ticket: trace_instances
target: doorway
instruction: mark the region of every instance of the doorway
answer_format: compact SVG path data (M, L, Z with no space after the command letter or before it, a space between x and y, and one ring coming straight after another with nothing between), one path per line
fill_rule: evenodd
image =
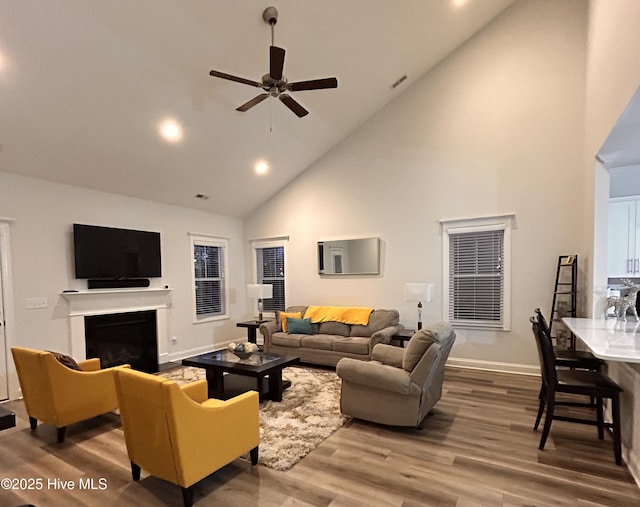
M9 225L6 223L0 223L0 401L9 399L7 349L8 351L7 328L7 317L10 300L9 258Z

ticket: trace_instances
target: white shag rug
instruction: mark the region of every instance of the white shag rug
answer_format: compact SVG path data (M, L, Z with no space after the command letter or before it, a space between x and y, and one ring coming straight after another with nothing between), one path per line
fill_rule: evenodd
M336 430L343 425L347 418L340 413L339 404L341 384L339 378L334 371L299 367L295 366L283 369L283 379L290 380L293 384L284 391L282 402L267 401L260 404L260 436L259 463L271 468L282 471L291 467L317 446ZM185 383L206 378L204 369L189 367L182 367L159 374L164 377L173 379L179 383Z

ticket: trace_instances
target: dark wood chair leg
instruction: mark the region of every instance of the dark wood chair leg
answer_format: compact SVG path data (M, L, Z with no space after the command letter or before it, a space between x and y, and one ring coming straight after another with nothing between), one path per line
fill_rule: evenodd
M612 421L613 439L615 460L617 465L622 465L621 440L620 406L620 398L617 392L612 398Z
M141 473L141 468L137 464L132 461L130 463L131 465L132 477L134 481L139 481Z
M546 403L546 413L544 426L539 445L539 449L543 451L550 430L553 419L555 406L555 393L548 393Z
M541 390L539 397L539 406L537 415L536 420L534 426L534 431L537 431L545 406L545 399L542 387Z
M189 486L191 487L185 488L183 486L182 491L183 497L184 507L192 507L193 503L193 486Z
M58 427L57 430L57 442L59 443L63 443L65 439L66 427Z
M259 449L257 445L255 448L251 449L250 453L251 463L253 465L257 465L258 463Z
M598 434L598 438L603 441L604 437L604 407L603 398L597 396L596 400L597 422Z
M37 427L38 422L37 419L33 417L29 417L30 426L31 430L35 430Z

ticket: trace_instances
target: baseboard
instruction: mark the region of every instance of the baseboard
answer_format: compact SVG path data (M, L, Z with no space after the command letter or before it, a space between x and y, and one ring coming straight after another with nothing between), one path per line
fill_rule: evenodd
M494 362L490 361L470 359L449 357L446 364L447 366L452 367L490 371L516 374L540 376L540 369L539 365L527 365L511 363Z
M622 448L623 455L623 459L626 464L628 469L639 488L640 488L640 462L637 458L637 452L633 452L633 450L629 449L623 445Z
M213 347L210 345L208 346L198 347L183 351L166 355L166 360L163 360L162 363L169 362L179 362L183 359L189 357L206 353L210 352L216 348L223 348L221 347Z

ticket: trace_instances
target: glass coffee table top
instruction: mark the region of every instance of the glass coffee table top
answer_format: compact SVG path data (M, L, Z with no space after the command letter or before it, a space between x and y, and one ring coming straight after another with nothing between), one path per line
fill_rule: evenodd
M246 358L241 358L229 350L221 350L211 353L202 355L201 357L208 360L242 364L258 366L264 365L282 358L282 356L271 355L263 353L257 352L252 353L252 355Z

